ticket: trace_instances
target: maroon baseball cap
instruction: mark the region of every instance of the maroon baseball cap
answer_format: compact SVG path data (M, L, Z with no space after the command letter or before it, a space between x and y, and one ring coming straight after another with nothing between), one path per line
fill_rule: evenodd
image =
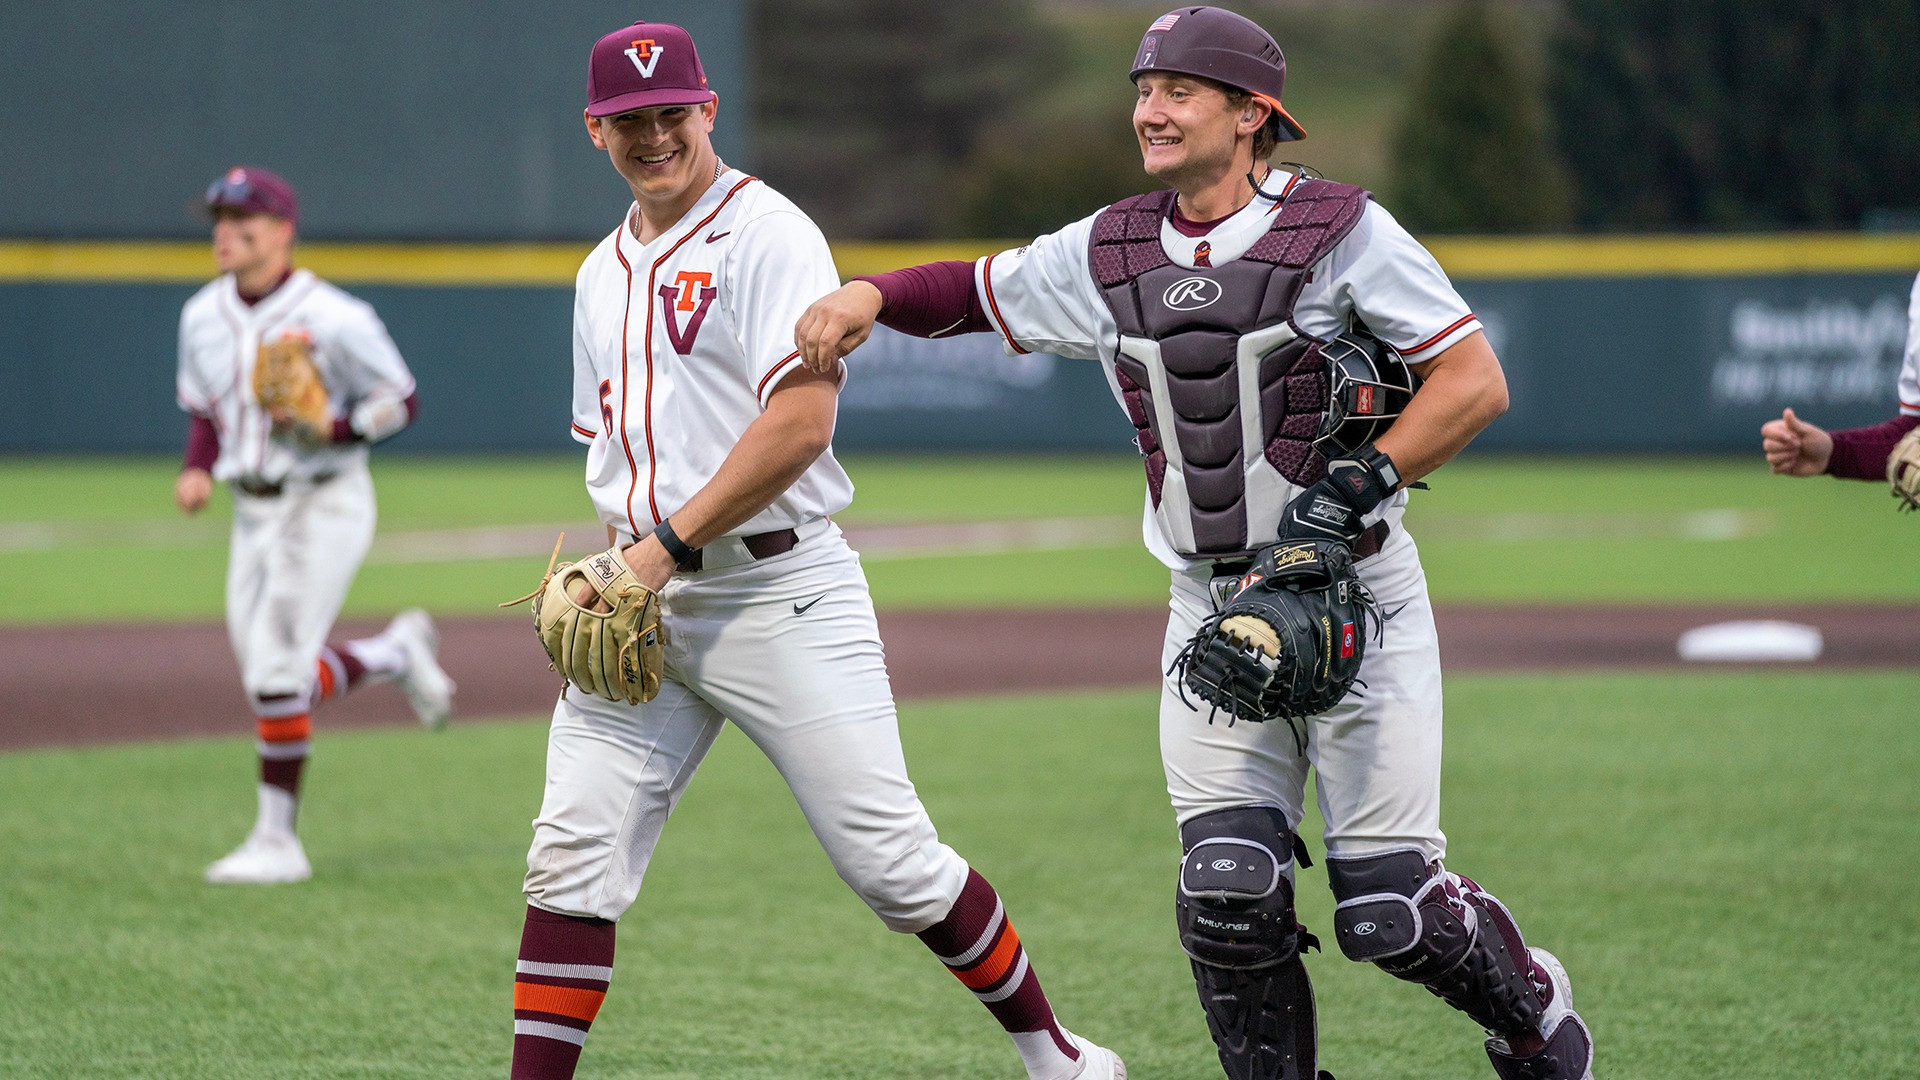
M244 166L237 166L230 169L207 188L204 198L204 207L210 212L216 209L228 209L272 215L297 224L298 212L296 195L291 185L283 178L268 170Z
M1264 29L1245 17L1221 8L1200 6L1175 9L1152 23L1141 41L1130 75L1136 82L1145 72L1154 71L1200 76L1253 94L1270 104L1276 121L1278 142L1304 139L1307 133L1280 105L1286 65L1280 47Z
M601 37L590 53L587 112L591 116L602 117L644 108L700 104L715 100L691 38L685 29L673 24L640 22Z

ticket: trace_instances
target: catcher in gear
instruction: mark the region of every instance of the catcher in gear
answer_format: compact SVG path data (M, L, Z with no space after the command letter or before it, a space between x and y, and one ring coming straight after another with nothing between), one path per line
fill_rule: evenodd
M1267 164L1278 144L1306 136L1281 103L1286 62L1276 41L1251 20L1217 7L1178 7L1147 25L1133 63L1134 129L1145 170L1169 188L1121 201L1022 246L972 262L938 262L856 279L813 304L794 337L809 368L828 371L880 323L920 337L994 331L1009 354L1039 352L1096 361L1133 428L1145 475L1144 541L1172 575L1159 714L1161 758L1182 841L1175 918L1221 1067L1230 1080L1316 1080L1315 1001L1301 954L1314 946L1293 905L1309 771L1316 782L1340 952L1429 990L1484 1030L1492 1070L1506 1080L1586 1080L1594 1047L1558 960L1524 940L1510 912L1482 887L1448 868L1440 821L1441 675L1438 642L1424 571L1403 518L1409 484L1441 467L1507 407L1505 376L1479 323L1431 255L1362 189ZM1396 350L1420 381L1397 382L1358 370L1362 326ZM1223 710L1233 719L1287 718L1291 723L1209 723Z
M1798 477L1826 474L1841 478L1875 481L1885 478L1901 511L1920 508L1920 365L1920 276L1916 276L1909 303L1909 325L1896 391L1898 410L1894 418L1872 426L1830 432L1798 417L1792 408L1784 409L1781 417L1761 426L1762 450L1773 473Z

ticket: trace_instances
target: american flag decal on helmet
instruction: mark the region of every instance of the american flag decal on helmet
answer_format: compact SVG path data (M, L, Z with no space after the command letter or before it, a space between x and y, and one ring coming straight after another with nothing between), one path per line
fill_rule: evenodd
M1171 29L1181 16L1181 13L1176 11L1164 15L1153 23L1148 29L1148 33L1163 32Z

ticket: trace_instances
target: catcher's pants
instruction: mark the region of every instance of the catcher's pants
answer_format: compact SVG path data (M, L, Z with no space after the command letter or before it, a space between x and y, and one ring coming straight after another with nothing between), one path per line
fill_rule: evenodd
M226 593L227 626L246 692L255 697L306 693L313 682L316 662L374 534L376 512L373 482L365 464L354 464L324 482L289 481L279 495L269 498L254 497L234 488L234 512Z
M1328 855L1357 855L1391 848L1418 847L1432 860L1444 856L1445 838L1439 827L1442 711L1441 672L1432 611L1416 546L1405 530L1396 528L1384 551L1356 567L1389 618L1380 641L1369 638L1359 677L1366 684L1333 709L1308 720L1306 756L1302 757L1286 722L1232 722L1224 712L1208 721L1208 704L1189 691L1184 703L1170 677L1163 679L1160 714L1161 750L1171 800L1180 823L1209 812L1247 805L1276 806L1297 829L1304 816L1304 790L1309 764L1314 769ZM1170 618L1163 646L1163 671L1214 608L1207 574L1204 568L1172 575Z
M675 575L663 592L662 618L668 634L661 693L640 705L610 702L570 686L555 705L549 739L545 792L529 855L525 891L532 905L563 914L617 919L632 905L667 818L727 720L734 722L777 767L838 873L893 931L918 932L945 917L966 882L967 864L940 840L907 774L873 608L859 559L829 523L788 553L726 569Z

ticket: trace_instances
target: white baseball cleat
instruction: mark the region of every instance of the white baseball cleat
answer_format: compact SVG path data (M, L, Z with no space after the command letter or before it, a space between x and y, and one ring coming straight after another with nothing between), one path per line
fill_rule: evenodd
M1546 1002L1539 1028L1546 1041L1545 1047L1528 1059L1515 1057L1506 1038L1491 1034L1485 1045L1496 1072L1503 1078L1538 1077L1550 1080L1593 1080L1592 1066L1593 1050L1591 1036L1584 1022L1572 1007L1570 979L1563 966L1554 955L1541 948L1530 948L1527 953L1547 974Z
M1066 1036L1081 1052L1081 1067L1072 1080L1127 1080L1128 1073L1124 1063L1116 1053L1069 1031Z
M396 679L421 725L433 731L443 728L452 709L455 684L437 662L438 634L431 618L424 610L415 608L403 611L394 617L385 632L401 646L406 658L406 665Z
M311 877L311 867L300 841L294 834L280 831L256 831L248 836L237 849L209 866L205 874L207 882L226 884L281 884L305 881Z

